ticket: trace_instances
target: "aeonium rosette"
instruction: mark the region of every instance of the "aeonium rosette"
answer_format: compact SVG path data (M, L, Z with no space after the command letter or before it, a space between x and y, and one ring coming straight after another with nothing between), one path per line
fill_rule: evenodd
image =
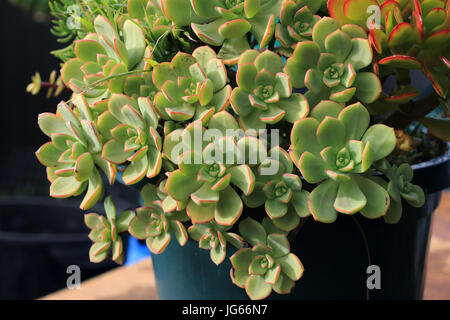
M388 211L385 216L384 219L387 223L394 224L399 222L402 216L403 207L402 200L403 199L410 205L418 208L423 206L425 202L425 195L423 190L419 186L412 183L414 174L413 170L409 164L405 163L399 166L395 165L391 166L389 162L385 159L383 159L374 164L375 168L384 174L388 179L388 181L377 177L377 182L381 185L388 191L391 198L391 204Z
M125 210L119 215L117 215L117 209L111 197L110 196L104 199L104 205L106 213L106 217L95 213L90 213L85 215L85 223L91 230L89 237L94 243L91 247L89 254L90 260L92 262L98 263L104 261L110 254L112 259L112 260L119 264L123 263L125 259L125 253L122 239L120 234L128 231L128 227L131 220L135 217L135 213L131 210Z
M309 88L306 96L312 108L322 100L331 100L341 103L347 103L354 97L364 103L371 103L377 100L382 90L380 81L375 73L362 70L371 65L373 58L372 50L365 31L357 25L347 25L341 26L335 19L325 17L315 24L312 34L312 41L306 41L298 43L291 57L287 60L284 71L291 79L294 88Z
M183 208L172 208L170 211L164 203L167 196L164 190L165 180L158 188L152 184L148 184L143 187L141 194L144 206L136 210L136 217L130 221L129 231L135 238L145 240L150 251L155 254L160 254L166 249L173 236L181 246L185 245L188 239L188 234L183 223L189 220Z
M359 212L367 218L374 219L385 215L389 208L390 200L388 192L381 186L363 174L368 173L374 162L385 158L394 150L396 143L395 133L393 129L381 124L377 124L369 127L370 116L366 108L359 103L342 108L340 104L330 101L323 101L312 111L311 118L300 120L294 124L291 135L291 157L301 172L306 181L310 183L320 183L311 193L309 200L309 206L315 219L322 222L331 223L337 219L337 212L352 214Z
M96 33L90 33L84 39L76 41L74 48L76 58L71 59L64 64L61 70L62 80L74 93L84 93L87 101L95 107L102 99L106 99L115 93L125 93L130 96L136 94L140 96L147 96L148 92L147 87L152 86L151 79L138 72L140 70L149 70L151 66L147 60L151 55L150 49L146 44L144 32L133 20L127 19L118 23L120 30L104 16L98 15L94 22ZM133 74L128 74L132 71L137 71Z
M251 218L247 218L239 224L239 230L243 238L253 247L241 249L230 258L233 267L230 272L233 283L240 287L245 289L249 297L254 300L259 300L268 297L273 290L280 294L288 294L294 286L295 282L300 279L303 274L303 266L297 256L290 252L290 247L288 239L284 234L276 233L267 233L263 225Z
M224 110L228 105L231 92L231 88L227 83L228 78L226 70L222 61L218 59L215 53L211 48L205 46L195 49L192 55L180 52L174 57L170 63L166 62L156 65L153 71L153 79L154 83L159 90L155 98L155 107L161 117L165 120L172 120L180 122L192 119L207 122L214 113Z
M309 192L302 189L302 182L299 176L294 173L294 166L287 152L278 146L271 149L268 156L259 166L253 169L256 179L254 192L248 196L242 196L246 205L251 208L256 208L264 205L266 212L274 225L281 230L287 232L291 231L299 225L300 218L304 218L310 215L310 211L308 207L308 202ZM266 169L271 167L278 168L271 175L264 174Z
M150 99L141 97L136 101L124 95L114 94L109 101L108 106L108 111L104 112L99 119L99 127L110 139L104 146L102 152L102 157L112 163L119 165L127 165L121 177L126 184L131 185L140 181L145 177L151 178L156 176L160 172L162 165L162 140L157 130L159 118L153 109Z
M282 0L170 0L162 0L163 10L166 16L179 25L191 25L192 29L201 41L209 45L216 46L222 46L218 56L228 64L235 64L238 60L241 53L250 48L246 35L250 32L262 48L266 47L272 39L275 31L276 19L279 17ZM186 11L180 8L181 5ZM190 14L184 13L190 11Z
M309 106L307 101L303 95L299 93L293 93L290 77L282 72L283 66L283 61L281 57L272 51L267 50L261 53L256 50L248 50L241 55L239 60L238 69L236 77L238 87L233 90L230 100L233 109L239 116L240 124L245 130L252 129L265 129L268 124L275 124L283 120L292 123L299 119L305 118L309 111Z
M302 41L311 40L312 38L312 31L315 24L320 20L320 16L316 14L323 4L324 0L288 0L283 2L280 18L280 23L276 25L275 36L282 46L280 50L285 56L290 56L297 43Z
M229 232L232 227L230 226L224 226L213 222L202 224L195 224L188 228L188 233L192 239L199 242L199 247L202 249L209 250L211 259L216 265L221 264L225 259L227 251L227 245L231 243L235 248L240 249L244 246L245 242L242 237L235 233Z
M38 123L41 129L52 141L45 144L36 152L39 161L47 167L47 176L51 183L50 196L57 198L64 198L81 195L87 189L86 194L80 206L84 210L91 208L103 195L104 187L99 171L103 171L111 184L115 181L117 170L115 165L103 159L101 155L104 139L96 125L96 120L84 96L75 94L73 100L75 110L63 102L59 104L57 114L44 113L39 116Z
M243 203L235 188L239 189L244 195L249 195L253 191L255 178L250 166L259 164L267 155L266 147L263 142L255 137L248 136L238 137L234 133L227 135L228 131L235 129L239 132L239 126L233 117L227 111L222 111L214 116L210 121L208 129L203 128L201 122L197 121L191 124L185 129L178 129L167 135L164 144L164 156L174 163L180 168L170 173L165 188L168 194L177 201L187 201L186 211L194 224L208 223L213 220L221 225L230 226L240 217L243 209ZM227 131L221 131L226 127Z

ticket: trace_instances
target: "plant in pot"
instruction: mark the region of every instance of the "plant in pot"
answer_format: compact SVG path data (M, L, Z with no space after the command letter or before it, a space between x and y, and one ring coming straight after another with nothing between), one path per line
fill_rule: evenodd
M379 265L386 281L379 293L369 293L374 298L420 298L423 290L423 265L426 255L430 217L449 181L447 146L450 134L448 118L450 6L448 1L264 0L130 0L126 1L92 1L81 4L80 24L71 44L57 55L63 60L61 75L64 86L74 92L71 99L58 105L56 114L41 114L38 125L51 140L37 151L37 157L47 167L51 195L58 198L85 195L80 207L87 211L104 196L103 175L111 185L116 181L141 190L141 207L116 216L112 198L106 198L107 218L89 214L85 219L92 232L91 260L97 262L111 255L116 262L121 262L120 235L127 231L136 238L145 240L152 254L160 299L277 298L279 293L293 298L368 298L366 269L372 264ZM416 80L410 70L421 70L433 89L420 93L412 84ZM56 25L63 26L65 21L58 15Z

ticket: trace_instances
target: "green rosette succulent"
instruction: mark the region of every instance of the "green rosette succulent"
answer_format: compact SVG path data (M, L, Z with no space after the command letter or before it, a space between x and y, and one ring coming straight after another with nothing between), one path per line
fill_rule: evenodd
M192 239L199 242L199 247L202 249L209 250L211 259L216 265L222 264L226 256L227 244L231 244L238 249L242 249L245 243L242 237L235 233L228 232L232 227L222 226L214 222L203 224L196 224L188 228L188 233Z
M165 189L172 198L178 201L187 201L186 211L194 224L200 224L214 221L221 225L232 226L242 214L243 204L239 195L233 187L240 189L244 195L248 195L253 191L255 178L253 172L249 166L251 155L264 153L265 145L255 137L242 137L236 143L236 136L222 136L215 138L211 123L208 130L201 127L201 123L195 121L185 129L175 131L165 138L164 155L178 165L179 169L169 173ZM227 118L238 128L236 121L227 112L222 112L214 117L210 122L215 123L217 118L225 122ZM173 145L181 146L179 156L174 154ZM255 165L257 165L259 156L255 156ZM202 142L202 138L208 141Z
M162 165L162 139L157 131L158 123L158 117L153 108L149 98L138 98L137 103L132 99L124 95L114 94L109 101L108 105L108 109L99 119L99 128L110 140L106 142L102 150L102 157L112 163L120 165L127 165L122 174L122 178L126 185L136 184L145 177L150 178L155 177L161 171Z
M146 240L146 244L152 253L158 254L162 253L169 244L173 235L181 246L185 245L188 239L188 234L183 222L190 221L186 213L184 204L178 203L170 209L167 204L175 202L167 193L165 189L166 179L160 183L159 188L149 183L142 188L141 195L144 203L144 207L137 210L137 217L130 224L129 232L138 239Z
M154 201L151 206L141 207L136 210L136 217L132 219L128 229L131 235L137 239L146 240L147 248L154 254L161 254L166 249L170 242L173 235L181 246L185 245L188 239L188 234L185 228L181 222L175 218L164 214L159 201Z
M312 33L314 25L320 20L320 16L316 15L324 1L322 0L287 0L283 2L280 18L280 23L276 25L275 36L282 46L281 52L286 56L291 56L296 44L301 41L312 40Z
M109 256L111 256L112 260L119 264L123 264L125 258L125 254L123 250L123 242L120 233L127 232L130 221L134 218L135 214L132 210L123 211L118 217L116 207L111 197L110 196L104 199L104 206L106 213L106 217L93 213L85 214L85 223L91 230L89 237L94 243L89 252L90 262L99 263L105 260Z
M66 86L76 93L84 93L88 102L93 103L109 98L114 93L131 95L137 92L140 96L144 96L146 86L152 85L148 78L142 78L142 73L138 73L139 70L148 70L152 67L145 59L151 56L150 49L147 45L144 33L138 25L131 19L125 19L119 23L120 29L103 16L99 15L94 22L96 33L89 33L84 39L76 41L74 49L76 58L68 60L63 66L61 70L62 79ZM119 31L123 36L119 36Z
M313 30L312 41L306 41L298 43L292 56L287 60L284 71L291 79L294 88L308 87L309 91L305 94L312 107L322 100L330 100L342 103L348 102L354 97L364 103L371 103L377 100L382 90L380 81L374 73L361 71L372 63L373 57L372 50L365 31L357 25L346 25L342 26L334 19L326 17L316 23Z
M273 52L268 50L261 53L256 50L248 50L240 56L236 78L238 87L233 90L230 100L233 110L240 116L240 124L245 130L252 129L265 129L267 124L275 124L283 120L293 123L297 120L306 117L309 111L309 106L305 97L299 93L292 93L291 78L283 72L283 61L280 56Z
M158 187L151 184L148 184L143 187L141 191L141 195L144 202L144 207L150 207L157 203L164 213L167 218L173 219L178 221L185 222L189 221L190 219L185 210L186 206L186 202L181 202L174 199L166 192L165 187L167 182L167 178L160 183Z
M214 113L224 110L228 105L231 92L231 88L227 83L228 78L225 67L222 61L218 59L215 52L211 48L204 46L196 49L191 55L180 52L173 58L171 62L165 62L155 66L153 72L153 79L154 83L159 90L155 98L155 107L161 117L165 120L172 120L180 122L192 119L207 122Z
M111 184L115 181L117 170L116 166L100 157L103 144L103 138L99 133L94 119L84 96L75 94L74 98L75 110L63 102L59 104L57 114L44 113L39 116L38 123L42 131L52 140L45 144L35 153L41 163L47 167L48 178L51 183L50 196L57 198L66 198L80 195L87 189L85 196L80 206L84 210L91 208L103 195L104 187L99 171L103 171Z
M405 163L399 166L395 165L391 166L388 161L384 159L375 163L374 166L388 178L388 182L380 178L376 178L378 183L384 187L388 191L391 198L391 205L384 219L387 223L394 224L398 223L402 216L403 207L402 204L402 199L403 199L412 206L418 208L423 206L425 202L425 195L423 190L418 186L412 183L414 172L410 165Z
M253 300L258 300L263 299L269 296L273 290L280 294L288 294L294 286L295 282L300 279L303 274L303 266L299 259L290 251L289 241L285 235L276 233L268 234L263 226L259 223L251 218L247 218L239 224L239 231L244 238L253 248L244 248L235 253L230 259L233 267L230 272L231 278L234 284L245 289L249 297Z
M296 228L299 224L300 218L304 218L310 215L310 211L308 207L308 202L309 192L302 189L302 182L299 176L293 173L294 167L292 162L288 153L279 147L275 147L270 152L269 157L260 164L255 173L256 180L254 192L248 196L243 198L246 205L251 208L256 208L264 205L266 212L272 221L275 227L283 231L288 232ZM268 175L264 174L264 169L277 168L276 173Z
M390 200L388 192L378 184L369 179L363 174L368 172L374 162L385 158L393 151L396 145L396 137L393 129L381 124L374 125L369 128L370 115L365 107L359 103L343 108L339 104L329 101L324 101L314 109L310 118L298 121L293 127L291 135L291 158L300 170L306 181L313 184L320 183L311 193L309 200L309 206L315 219L322 222L331 223L337 219L337 212L350 215L359 212L366 218L373 219L384 216L389 208Z
M233 64L237 63L240 54L250 47L246 36L249 31L262 48L266 47L272 39L275 31L276 19L279 17L282 0L186 0L182 1L178 0L162 0L166 15L177 24L182 25L191 25L192 29L201 41L209 45L222 47L219 53L219 58L223 59L227 64ZM176 6L180 5L181 1L185 7L190 2L194 16L204 20L200 22L192 21L184 14L180 14L180 9Z

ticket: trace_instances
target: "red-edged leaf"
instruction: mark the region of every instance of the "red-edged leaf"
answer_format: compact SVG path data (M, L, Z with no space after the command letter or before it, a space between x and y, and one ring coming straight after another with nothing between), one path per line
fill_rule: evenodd
M421 69L422 65L421 61L416 58L410 56L402 55L392 55L394 56L387 57L379 61L378 64L383 65L389 66L394 68L415 69Z

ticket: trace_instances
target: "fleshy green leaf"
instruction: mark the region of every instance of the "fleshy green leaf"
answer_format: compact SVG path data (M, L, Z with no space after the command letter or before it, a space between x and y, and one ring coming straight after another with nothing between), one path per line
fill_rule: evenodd
M311 193L309 201L310 207L315 220L325 223L330 223L334 222L337 218L337 212L334 207L334 203L338 192L339 184L331 180L327 180L314 189Z
M265 230L263 226L252 218L247 218L239 224L239 231L246 241L253 246L259 243L266 244L267 239L267 235Z
M259 300L264 299L268 296L269 296L272 290L272 285L267 284L265 281L263 276L257 275L251 275L247 280L245 286L246 291L249 297L253 300Z

